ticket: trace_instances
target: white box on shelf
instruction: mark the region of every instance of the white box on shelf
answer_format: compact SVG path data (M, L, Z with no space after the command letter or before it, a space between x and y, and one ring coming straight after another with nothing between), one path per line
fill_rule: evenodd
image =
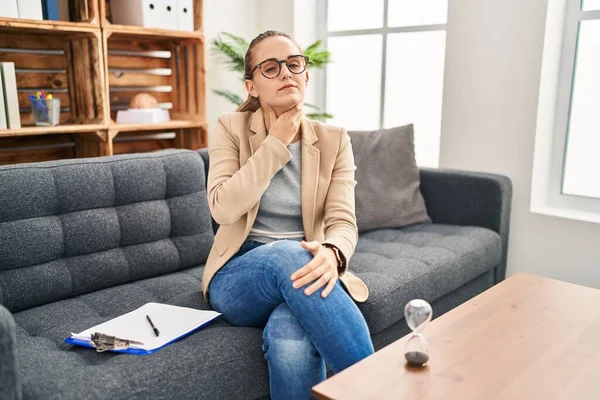
M177 0L163 0L158 2L161 8L162 24L162 29L174 30L178 30L178 7Z
M3 83L2 74L2 70L0 67L0 130L4 130L8 128L7 121L6 110L4 100L4 94Z
M6 111L7 124L9 129L21 129L20 112L15 67L14 62L0 62L0 69L2 69L2 80L4 95L4 104Z
M0 17L19 18L19 14L17 4L17 0L3 0L2 3L3 3L1 7L0 8Z
M178 18L178 29L184 31L194 31L194 17L193 0L178 0L177 8Z
M28 19L39 20L43 20L43 15L42 4L41 0L17 0L18 9L19 13L19 18Z
M135 109L121 110L117 112L117 117L116 122L119 124L134 124L138 123L149 124L156 124L170 121L170 115L168 110L160 108L143 108L141 109Z
M163 1L157 0L111 0L111 7L112 23L124 25L134 25L153 28L162 28L163 23L161 14L163 9Z

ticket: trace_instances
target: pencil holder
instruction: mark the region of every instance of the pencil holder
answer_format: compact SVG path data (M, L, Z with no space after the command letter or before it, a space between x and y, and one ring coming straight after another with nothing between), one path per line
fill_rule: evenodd
M31 106L34 119L36 126L54 126L59 124L60 120L60 99L42 99L30 99Z

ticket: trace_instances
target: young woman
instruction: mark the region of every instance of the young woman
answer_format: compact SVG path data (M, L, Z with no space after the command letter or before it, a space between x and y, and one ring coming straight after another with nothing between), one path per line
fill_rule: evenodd
M280 32L266 31L252 41L245 57L245 82L248 98L238 111L220 116L211 148L208 181L209 206L214 219L220 225L204 271L203 292L207 300L232 325L263 327L263 348L269 369L271 398L276 399L309 399L312 386L326 378L326 363L336 373L373 353L373 347L365 320L353 300L364 301L369 294L363 282L347 270L348 262L354 252L358 236L354 208L355 166L349 137L345 130L309 120L303 116L302 105L309 75L306 69L308 60L292 37Z

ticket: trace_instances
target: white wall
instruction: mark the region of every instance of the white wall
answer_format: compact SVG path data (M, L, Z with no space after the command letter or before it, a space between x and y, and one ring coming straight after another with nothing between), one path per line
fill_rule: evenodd
M294 4L294 0L258 0L258 5L259 9L257 22L260 27L260 31L273 30L277 30L290 33L293 26L294 16L293 10Z
M259 0L210 0L203 2L204 8L204 31L206 42L207 106L207 117L209 132L209 144L218 118L221 113L235 110L235 106L223 98L212 93L212 89L227 89L235 92L245 97L243 83L240 79L240 74L231 71L220 62L215 55L211 54L210 44L217 34L224 31L244 37L249 41L258 34L257 17Z
M547 0L450 0L449 6L440 163L441 167L493 172L509 176L513 180L514 189L508 260L508 275L522 271L589 286L600 288L600 225L530 213L529 207L536 121Z
M293 29L288 33L292 34L298 43L303 49L320 39L324 41L320 49L324 49L325 37L324 27L321 24L319 7L324 7L323 0L295 0L293 8ZM310 80L305 95L305 102L319 106L325 112L325 75L324 70L314 70L309 70Z

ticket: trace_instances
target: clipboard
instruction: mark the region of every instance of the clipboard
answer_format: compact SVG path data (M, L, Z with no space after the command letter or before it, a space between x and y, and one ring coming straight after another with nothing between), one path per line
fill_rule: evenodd
M202 328L222 314L215 311L201 310L158 303L147 303L141 307L135 310L85 330L79 333L73 333L65 339L65 343L86 347L94 348L98 351L109 351L132 354L144 355L151 354L174 342L179 340ZM94 334L100 334L110 338L124 341L129 341L123 346L117 346L100 350L92 339ZM160 332L157 337L147 319L148 314Z

